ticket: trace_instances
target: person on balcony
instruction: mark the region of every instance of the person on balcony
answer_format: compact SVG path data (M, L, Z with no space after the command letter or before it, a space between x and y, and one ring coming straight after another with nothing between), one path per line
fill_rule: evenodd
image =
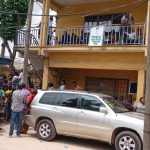
M87 44L89 39L89 33L84 33L83 29L81 32L80 39L80 44Z
M64 32L61 39L60 44L70 44L70 35L66 32L68 31L64 31Z
M132 14L131 14L127 11L126 11L121 19L121 27L122 25L121 30L121 35L123 39L123 44L127 44L128 42L128 35L126 34L131 34L132 30L131 26L134 22L134 18L133 18Z
M79 42L78 36L73 32L71 35L71 39L70 44L78 44Z
M51 45L51 43L53 32L53 25L52 27L53 21L53 17L51 15L48 22L48 34L47 45Z

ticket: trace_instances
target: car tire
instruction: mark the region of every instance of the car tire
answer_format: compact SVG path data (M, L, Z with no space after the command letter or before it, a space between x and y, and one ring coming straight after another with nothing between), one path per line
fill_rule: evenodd
M115 141L115 149L118 150L127 150L125 149L129 150L127 149L131 150L129 149L134 150L142 150L142 144L140 139L136 133L129 131L124 131L120 133L116 136Z
M48 119L44 119L40 121L39 121L37 125L36 132L37 135L40 140L49 141L53 140L54 138L55 140L56 134L56 130L54 125L53 122Z

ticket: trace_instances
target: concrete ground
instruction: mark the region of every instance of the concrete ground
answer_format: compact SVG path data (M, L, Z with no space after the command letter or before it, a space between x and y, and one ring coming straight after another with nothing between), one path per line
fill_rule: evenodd
M112 150L113 148L107 144L99 142L100 141L86 140L77 138L62 136L58 136L55 141L49 142L42 141L37 138L35 131L31 128L30 127L29 131L27 135L23 135L20 137L16 137L14 134L13 138L10 138L8 135L9 128L9 124L0 124L0 126L2 129L2 131L0 131L0 150Z

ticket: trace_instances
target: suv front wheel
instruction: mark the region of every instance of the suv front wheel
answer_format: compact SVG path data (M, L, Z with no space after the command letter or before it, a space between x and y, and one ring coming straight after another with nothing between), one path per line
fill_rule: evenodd
M48 119L44 119L40 121L39 121L37 125L36 131L37 135L39 138L39 139L47 141L49 141L53 140L56 136L56 131L53 123Z
M127 131L126 131L119 133L116 137L115 142L115 146L116 150L142 150L142 146L141 141L137 134L133 133L135 132Z

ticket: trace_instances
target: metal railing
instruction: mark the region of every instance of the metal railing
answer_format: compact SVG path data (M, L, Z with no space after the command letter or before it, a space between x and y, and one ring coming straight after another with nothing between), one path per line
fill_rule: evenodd
M22 47L26 46L25 45L25 40L26 30L18 30L16 34L17 34L15 41L15 46ZM36 46L40 43L38 42L39 40L38 41L39 37L39 29L32 29L30 35L30 46Z
M138 25L127 26L115 25L104 26L103 43L103 45L144 45L145 43L145 25ZM89 41L90 34L89 30L87 30L83 27L76 27L72 28L63 28L59 29L55 28L49 29L47 39L47 45L50 46L58 46L67 45L65 46L74 45L74 46L81 45L88 45ZM35 46L38 45L39 37L40 30L37 28L31 30L31 40L30 44L31 46ZM18 31L17 42L17 46L24 46L25 44L25 33L21 31Z

